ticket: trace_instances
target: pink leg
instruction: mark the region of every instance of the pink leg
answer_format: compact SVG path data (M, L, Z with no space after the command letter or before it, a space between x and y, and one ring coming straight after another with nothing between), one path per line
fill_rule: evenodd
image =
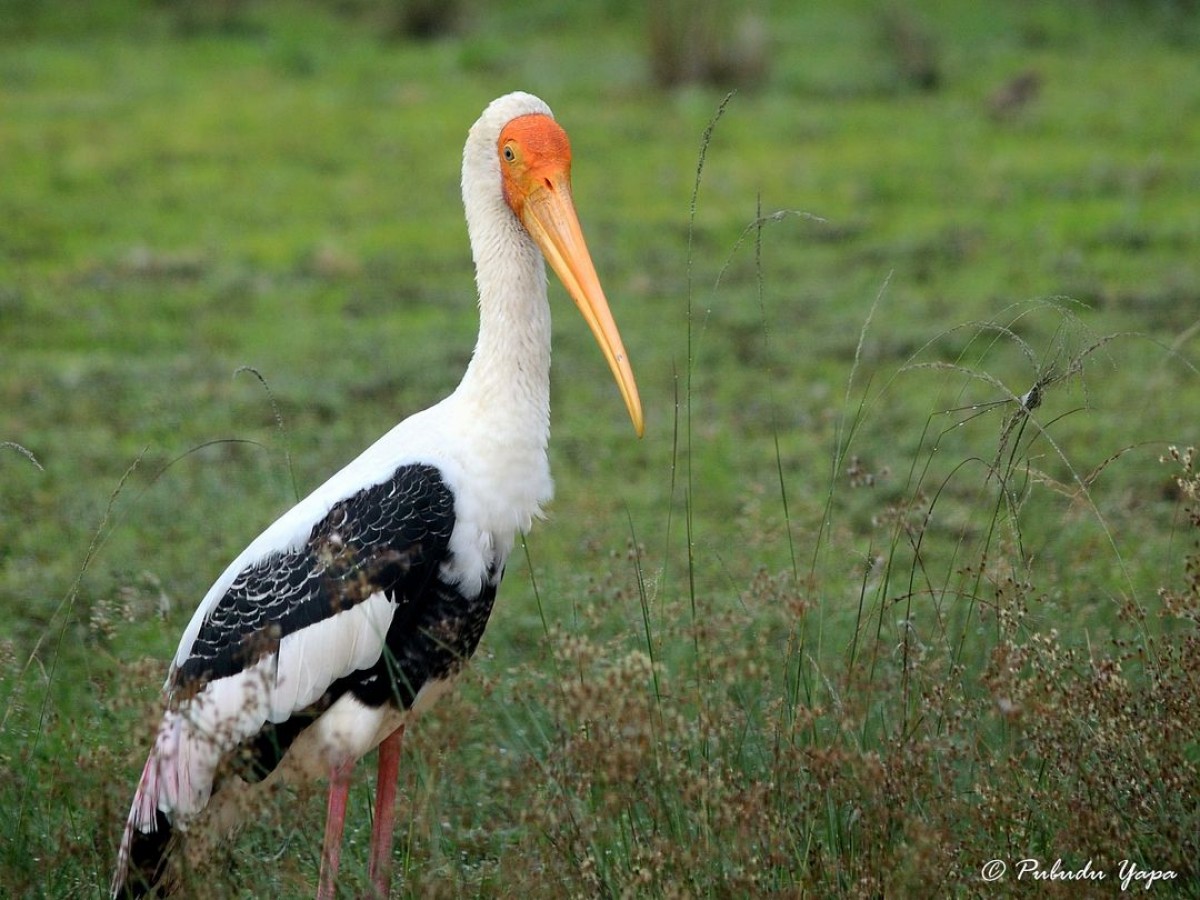
M390 890L394 822L399 764L404 728L402 724L380 744L378 750L378 776L374 820L372 832L369 868L369 876L377 896L381 900L387 900Z
M326 825L322 853L317 900L334 900L350 782L350 777L354 763L350 761L333 767L331 772Z

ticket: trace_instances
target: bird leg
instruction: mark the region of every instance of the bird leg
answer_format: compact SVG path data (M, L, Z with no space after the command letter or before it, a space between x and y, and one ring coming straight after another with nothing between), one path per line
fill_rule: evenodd
M401 725L379 744L377 788L369 863L369 876L378 898L388 900L390 887L395 810L400 754L405 725Z
M350 783L350 778L354 763L352 759L334 765L331 770L326 825L322 853L317 900L334 900Z

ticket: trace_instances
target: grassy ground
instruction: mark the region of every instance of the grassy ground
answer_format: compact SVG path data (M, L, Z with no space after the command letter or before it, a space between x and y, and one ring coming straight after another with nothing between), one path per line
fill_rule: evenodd
M491 97L517 87L542 94L573 137L577 204L647 404L647 439L638 443L586 329L556 291L553 464L560 483L552 513L512 561L492 626L462 688L413 731L406 753L402 896L467 895L1023 894L1031 878L982 882L980 866L994 858L1102 868L1114 893L1121 860L1179 875L1152 890L1200 895L1200 698L1195 475L1167 449L1196 443L1200 293L1200 19L1188 4L1058 2L944 11L939 4L764 4L766 79L728 101L700 158L702 137L737 75L709 87L653 88L642 13L632 4L465 6L454 35L423 43L395 35L390 14L370 4L52 5L0 2L0 443L0 509L0 894L99 897L153 727L157 690L183 625L210 581L261 527L398 419L452 389L474 343L474 294L456 181L464 131ZM305 792L262 811L196 896L306 895L314 884L322 800ZM363 886L364 823L347 853L347 895ZM365 824L371 791L366 777L354 801Z

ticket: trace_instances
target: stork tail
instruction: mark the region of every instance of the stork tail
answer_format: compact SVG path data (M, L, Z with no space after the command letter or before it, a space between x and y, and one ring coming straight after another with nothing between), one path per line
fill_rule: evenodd
M156 808L159 782L159 762L155 753L151 753L144 768L123 835L116 870L111 887L111 896L116 900L154 896L164 896L170 892L167 878L168 864L176 843L172 825L165 813Z

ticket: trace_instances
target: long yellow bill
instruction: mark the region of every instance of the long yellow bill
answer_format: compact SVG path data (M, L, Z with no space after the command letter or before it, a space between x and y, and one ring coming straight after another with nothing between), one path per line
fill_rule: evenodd
M549 180L526 197L521 213L523 223L574 300L601 348L620 390L638 437L644 434L643 414L637 387L620 334L613 318L586 245L574 206L568 177L560 176Z

